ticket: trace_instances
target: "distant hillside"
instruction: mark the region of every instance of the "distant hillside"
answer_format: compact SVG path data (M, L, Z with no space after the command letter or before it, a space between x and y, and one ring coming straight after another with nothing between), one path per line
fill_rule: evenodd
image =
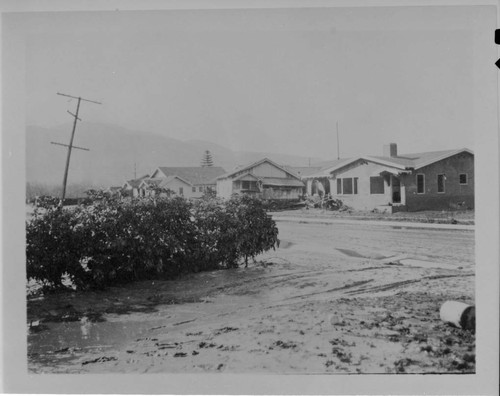
M91 149L89 151L73 150L70 167L68 182L99 186L121 185L124 181L134 177L134 167L138 177L151 172L158 166L199 166L205 149L211 151L215 166L220 166L229 171L237 166L249 163L267 157L280 164L296 166L307 166L309 161L307 157L259 152L236 152L215 143L196 140L186 142L146 132L128 130L118 126L83 122L78 124L73 145ZM67 152L65 147L54 145L50 142L68 144L72 126L69 124L49 129L28 125L26 132L26 142L27 158L26 171L27 182L35 183L58 184L62 182ZM320 159L311 159L313 163Z

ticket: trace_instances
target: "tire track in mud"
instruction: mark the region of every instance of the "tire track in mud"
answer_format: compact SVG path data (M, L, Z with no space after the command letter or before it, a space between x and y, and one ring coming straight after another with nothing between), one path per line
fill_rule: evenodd
M367 292L374 293L393 289L410 284L421 282L423 280L431 280L448 278L461 277L465 277L474 276L473 272L466 274L460 274L440 275L436 275L424 277L417 279L412 279L404 281L389 283L389 284L356 290L346 292L347 294L352 295L359 294Z
M303 279L308 277L322 274L326 271L322 270L307 270L305 271L298 271L291 274L281 274L266 276L261 276L256 278L250 279L245 279L244 281L233 283L226 285L217 287L216 290L228 290L239 287L244 286L248 287L250 283L266 281L277 278L281 278L276 281L272 281L275 285L281 283L295 280L299 279Z
M356 282L339 287L327 290L312 293L301 295L289 297L288 299L293 299L307 297L316 295L320 294L329 293L345 290L364 285L373 281L373 279L368 279L370 280L365 280L357 282Z

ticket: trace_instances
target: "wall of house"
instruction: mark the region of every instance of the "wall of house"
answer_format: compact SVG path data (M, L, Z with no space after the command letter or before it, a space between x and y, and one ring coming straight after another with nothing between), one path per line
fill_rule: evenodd
M191 198L198 197L198 194L192 192L192 186L183 182L176 178L163 186L173 191L176 195L185 197L186 198ZM183 193L181 196L179 188L183 188Z
M220 179L222 180L217 180L216 189L216 193L217 197L223 198L225 199L229 199L233 193L233 184L232 179Z
M340 199L344 204L358 210L371 210L379 206L386 205L392 201L391 190L386 179L384 179L384 194L370 194L370 177L380 176L381 172L387 169L388 167L364 161L358 161L345 168L335 174L333 179L330 179L330 189L332 197L336 199ZM337 178L358 178L358 194L337 194Z
M420 169L409 175L404 176L402 180L406 187L406 204L409 211L430 210L452 210L474 208L474 156L468 153L462 153ZM425 192L422 194L417 193L417 174L425 174ZM437 184L438 174L445 174L445 193L437 193L438 186ZM467 184L462 186L459 182L459 174L467 173Z
M181 196L187 198L194 198L198 196L192 192L192 186L178 179L174 179L169 182L161 186L163 187L172 190L176 195ZM138 193L142 196L154 196L156 192L146 187L141 187ZM183 190L183 194L180 193L180 188L184 189Z

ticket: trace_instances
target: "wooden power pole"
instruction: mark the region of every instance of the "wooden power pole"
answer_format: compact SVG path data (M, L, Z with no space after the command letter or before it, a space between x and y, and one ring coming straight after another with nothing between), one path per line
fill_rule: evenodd
M68 148L67 156L64 175L63 182L63 188L62 192L61 205L63 205L66 194L66 190L68 174L71 152L73 148L88 151L90 150L88 149L76 146L73 146L73 142L76 128L77 121L81 120L78 116L81 101L85 101L97 104L102 104L102 103L95 101L90 100L61 93L58 92L57 95L63 96L71 98L78 100L77 105L76 113L74 114L68 111L74 118L74 120L72 132L69 145L63 144L62 143L50 142L53 144L64 146Z

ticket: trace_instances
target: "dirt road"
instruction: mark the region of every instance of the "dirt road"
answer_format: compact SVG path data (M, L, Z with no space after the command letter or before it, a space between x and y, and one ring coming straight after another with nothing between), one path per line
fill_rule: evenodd
M193 274L174 281L144 282L100 292L67 294L30 300L28 304L28 346L29 368L31 372L81 373L88 372L121 372L132 373L155 372L178 373L193 372L270 373L391 373L475 372L475 338L473 333L451 327L439 321L439 308L444 301L453 300L474 304L474 232L461 230L424 229L362 224L313 224L278 221L281 243L279 250L261 256L248 268Z

